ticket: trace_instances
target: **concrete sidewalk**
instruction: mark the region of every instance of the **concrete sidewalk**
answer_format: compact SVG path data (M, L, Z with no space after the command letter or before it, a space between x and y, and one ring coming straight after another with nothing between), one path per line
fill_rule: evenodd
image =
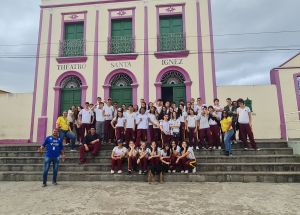
M126 214L133 215L144 214L149 215L182 214L186 215L190 214L201 215L199 214L212 215L220 214L225 215L237 214L258 215L300 215L300 184L268 184L252 183L248 184L242 183L171 183L152 185L145 183L103 182L63 182L56 186L52 186L50 182L47 188L42 188L40 182L0 182L0 214L10 215L29 214L27 215L58 214L80 214L95 215L99 214L112 215Z

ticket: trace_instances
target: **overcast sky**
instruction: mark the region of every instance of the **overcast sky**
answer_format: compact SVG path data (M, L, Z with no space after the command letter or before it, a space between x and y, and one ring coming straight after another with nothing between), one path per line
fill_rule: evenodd
M212 8L215 40L217 81L217 85L244 85L269 84L269 73L270 69L279 65L297 53L297 50L289 50L279 51L275 49L300 49L300 15L299 11L300 5L300 0L212 0L213 3ZM35 55L36 49L36 45L30 45L2 46L5 44L37 44L39 17L39 0L10 0L1 2L0 14L0 89L15 92L32 92L34 79L35 59L23 59L3 58L3 56L30 55ZM228 50L247 50L239 53L228 53ZM271 33L265 34L261 32L283 32L281 33ZM261 50L272 49L272 51L267 52ZM254 49L258 51L249 52L249 49ZM288 33L283 31L298 31ZM258 34L244 34L246 33L260 33ZM227 35L229 34L242 34L240 35Z

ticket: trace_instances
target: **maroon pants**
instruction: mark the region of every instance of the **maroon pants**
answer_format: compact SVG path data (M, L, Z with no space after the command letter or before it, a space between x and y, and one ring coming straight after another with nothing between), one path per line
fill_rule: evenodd
M147 141L147 129L137 129L136 145L138 147L140 147L141 144L139 143L142 141Z
M79 127L79 129L76 125L76 129L77 141L82 142L83 138L83 134L82 127Z
M149 142L155 141L154 138L154 130L153 125L149 125L149 135L150 139Z
M162 133L162 140L163 146L162 147L164 147L164 145L168 144L169 146L172 136L170 135L166 135L163 131Z
M110 140L113 140L115 135L114 134L114 130L112 126L111 125L111 120L105 120L104 127L104 141L107 142Z
M255 142L253 133L251 128L249 124L239 124L239 129L240 137L242 141L245 148L249 147L248 146L247 137L249 137L250 143L252 147L252 148L256 149L256 142Z
M155 141L157 143L161 142L161 132L160 128L154 128L154 140L152 141Z
M213 146L217 147L221 146L220 135L220 129L219 125L211 125L210 128L212 135L212 142Z
M116 140L120 140L124 141L124 127L116 127L115 135L116 133L115 137L116 135Z
M178 168L178 164L176 164L177 157L173 155L172 154L170 161L170 170L176 170Z
M197 133L195 131L196 128L193 128L189 127L188 129L189 133L188 131L189 139L189 146L191 147L195 147L197 142Z
M140 163L137 165L139 165L139 169L142 171L147 171L148 167L148 159L146 157L142 157L144 158L140 159Z
M186 158L181 158L183 159L180 159L178 164L179 164L181 170L185 171L188 170L193 169L196 165L196 164L195 160L190 160Z
M136 169L137 163L137 158L134 156L129 156L128 159L128 170L132 170L131 171L134 169Z
M82 123L81 127L82 131L82 135L84 136L88 134L88 132L90 129L91 128L91 124L86 123Z
M180 125L180 140L181 142L185 140L186 138L186 127L184 122L181 122Z
M123 159L115 159L117 160L113 159L112 160L112 170L116 169L115 168L116 165L118 169L118 170L122 170L122 167Z
M101 147L100 143L95 143L97 144L90 144L88 145L89 151L85 151L85 148L83 144L80 148L80 162L82 163L86 162L85 154L89 152L92 152L90 153L94 156L98 155L99 151L100 151L100 147Z
M134 141L135 139L135 131L131 128L126 128L125 137L126 144L129 144L130 141Z
M200 147L204 147L205 145L205 141L206 139L207 143L211 144L212 142L212 136L210 128L203 128L205 129L200 129L198 134L199 136L199 145Z

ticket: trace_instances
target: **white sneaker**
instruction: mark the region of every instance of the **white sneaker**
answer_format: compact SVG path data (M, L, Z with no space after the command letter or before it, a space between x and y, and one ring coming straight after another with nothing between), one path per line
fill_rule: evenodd
M191 171L194 173L196 173L196 167Z
M221 146L219 146L218 149L221 150Z
M122 174L122 170L120 170L119 169L118 174Z
M139 175L143 174L142 173L141 169L140 171L139 169Z
M181 172L182 173L184 173L183 169Z
M114 174L114 170L111 170L111 174Z
M196 146L196 150L199 150L199 148L200 147Z
M213 149L214 150L217 148L214 146Z
M171 171L174 173L176 173L176 170Z
M168 170L168 173L171 173L171 170Z
M186 169L185 174L188 174L190 172L187 170Z

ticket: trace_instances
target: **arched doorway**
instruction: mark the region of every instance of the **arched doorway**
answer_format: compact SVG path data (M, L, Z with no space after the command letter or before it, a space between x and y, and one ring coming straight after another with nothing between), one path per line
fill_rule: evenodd
M114 75L110 81L110 98L111 96L113 102L118 102L118 103L120 107L123 103L124 104L128 105L133 103L132 88L133 81L129 75L124 73L119 73L115 75Z
M175 102L178 104L180 100L186 100L186 94L185 77L180 72L176 71L169 71L162 76L161 81L161 97L164 102L166 101Z
M61 88L60 107L60 112L61 114L64 110L68 110L71 106L80 106L81 104L81 98L82 92L81 88L82 84L81 80L77 77L75 76L67 76L61 83Z

